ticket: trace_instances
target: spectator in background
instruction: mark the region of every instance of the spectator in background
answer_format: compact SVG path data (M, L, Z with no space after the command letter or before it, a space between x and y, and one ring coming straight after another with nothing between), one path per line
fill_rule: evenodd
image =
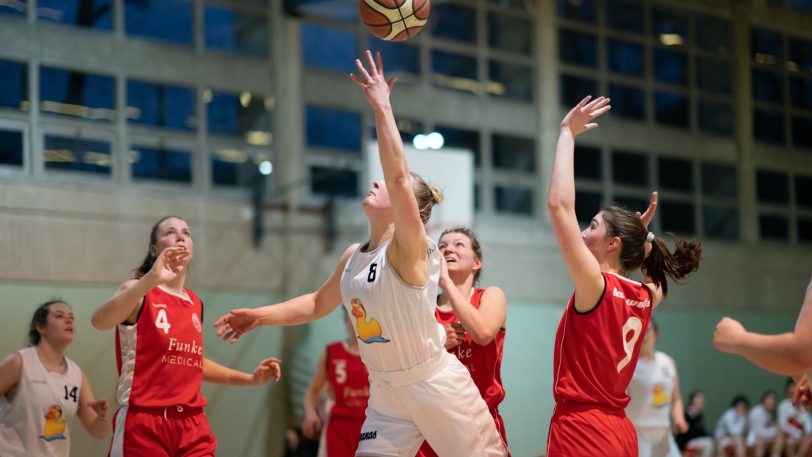
M704 422L703 414L705 403L705 396L703 392L696 390L689 395L689 400L686 408L684 412L685 420L688 425L687 432L676 434L676 441L680 451L685 455L688 454L700 457L711 457L714 449L714 441L706 429Z
M749 414L749 430L747 438L747 446L753 449L753 453L754 457L763 457L769 448L771 457L780 457L783 446L783 442L777 428L775 417L777 401L777 396L775 392L771 390L767 390L762 396L760 403L753 408Z
M747 413L749 405L749 400L743 395L738 395L731 401L731 407L725 411L718 421L715 432L715 437L719 448L727 454L736 457L746 457L746 452L745 439L747 428Z

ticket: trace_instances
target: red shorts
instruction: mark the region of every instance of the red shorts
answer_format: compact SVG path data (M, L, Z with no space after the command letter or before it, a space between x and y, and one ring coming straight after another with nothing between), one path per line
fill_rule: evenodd
M362 426L364 422L364 418L357 419L340 417L332 417L328 420L326 432L326 448L328 457L354 457L358 446Z
M547 448L547 457L591 457L595 456L618 457L638 457L637 437L633 425L622 410L605 409L595 405L580 405L572 406L559 403L556 407L549 429Z
M497 409L492 409L491 412L494 418L497 429L500 434L505 445L507 448L507 443L506 432L503 420ZM439 457L436 453L425 440L422 444L415 457ZM510 457L510 453L508 451L507 457Z
M138 456L163 457L209 457L215 455L216 440L211 432L205 415L202 408L183 409L176 406L164 408L141 408L130 406L124 406L115 414L113 421L113 438L108 457L134 457Z

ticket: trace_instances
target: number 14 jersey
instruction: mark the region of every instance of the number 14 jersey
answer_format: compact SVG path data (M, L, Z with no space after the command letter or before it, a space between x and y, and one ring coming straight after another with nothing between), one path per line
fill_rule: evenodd
M554 357L554 398L557 403L570 402L594 404L613 409L624 409L630 400L626 391L635 370L642 342L642 337L649 323L652 307L652 296L648 287L641 283L613 273L603 272L605 287L601 298L596 307L585 313L578 313L574 305L574 293L568 303L557 330Z

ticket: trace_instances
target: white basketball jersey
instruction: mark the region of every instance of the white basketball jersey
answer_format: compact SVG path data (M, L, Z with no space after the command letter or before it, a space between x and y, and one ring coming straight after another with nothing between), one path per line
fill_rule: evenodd
M22 361L20 378L15 393L11 398L3 397L0 401L0 454L4 457L61 457L69 455L70 445L70 425L78 409L79 396L83 378L81 370L76 363L66 357L67 371L63 374L56 374L48 371L42 364L34 347L18 350Z
M656 351L653 360L646 360L640 357L627 392L631 399L625 413L636 427L669 427L670 410L676 374L676 368L671 358L663 352Z
M360 248L352 255L345 266L341 281L341 293L344 305L352 320L359 343L361 357L369 370L383 372L407 370L427 362L440 351L444 351L445 333L436 320L434 314L441 264L440 254L435 243L427 237L429 275L427 283L421 287L408 285L397 274L388 262L387 252L391 239L370 252L362 252Z

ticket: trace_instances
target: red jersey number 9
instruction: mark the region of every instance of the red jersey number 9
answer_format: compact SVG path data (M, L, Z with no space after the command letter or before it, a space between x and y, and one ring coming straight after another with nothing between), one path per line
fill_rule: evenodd
M617 370L619 374L631 361L635 346L640 336L642 328L642 322L638 317L632 316L627 320L622 329L623 339L623 346L626 356L622 359L621 359L617 365ZM632 333L631 339L627 336L630 332Z

